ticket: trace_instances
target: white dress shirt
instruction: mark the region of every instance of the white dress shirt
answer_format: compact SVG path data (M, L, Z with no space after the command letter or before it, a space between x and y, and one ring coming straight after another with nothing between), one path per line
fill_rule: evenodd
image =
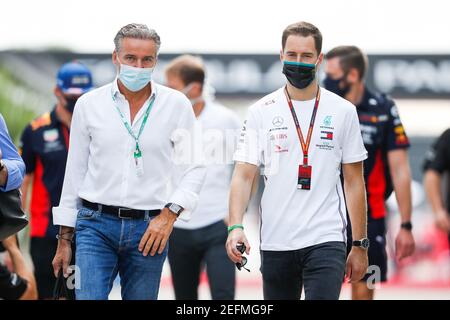
M230 185L234 166L233 157L240 131L241 126L241 122L234 112L229 109L210 100L206 100L204 108L198 118L201 131L206 168L206 177L200 193L197 208L192 212L192 216L190 222L176 221L174 226L178 228L191 230L201 228L223 220L228 214L228 208ZM176 172L173 176L172 182L174 186L178 185L178 179L180 179L182 172Z
M169 202L176 203L185 209L179 219L189 220L191 211L195 208L205 175L200 142L196 134L197 121L189 101L182 93L158 84L151 82L152 92L156 97L147 122L139 140L143 163L144 175L138 175L134 154L136 143L125 127L117 110L116 104L130 125L136 137L138 135L150 98L145 102L131 124L129 103L118 89L117 78L114 82L85 94L78 99L73 115L71 127L69 151L61 199L58 207L53 208L53 219L55 225L74 227L82 199L99 204L144 210L162 209ZM181 179L173 192L169 194L169 183L174 167L183 172Z

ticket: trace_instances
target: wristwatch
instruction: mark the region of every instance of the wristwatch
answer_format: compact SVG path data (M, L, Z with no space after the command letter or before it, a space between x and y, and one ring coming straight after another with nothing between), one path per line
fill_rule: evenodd
M167 208L172 212L178 217L184 209L184 208L179 205L178 205L174 203L169 203L165 205L165 208Z
M412 229L412 223L408 221L409 222L405 222L401 224L401 228L407 230L407 231L411 231Z
M364 238L360 240L356 240L352 242L352 246L360 247L364 249L368 249L370 245L370 242L368 238Z

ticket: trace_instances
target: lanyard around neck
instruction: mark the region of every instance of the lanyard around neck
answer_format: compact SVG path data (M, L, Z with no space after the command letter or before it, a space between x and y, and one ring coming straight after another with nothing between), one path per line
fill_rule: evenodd
M316 94L314 107L311 118L308 132L306 142L305 142L303 134L301 130L297 116L294 109L293 104L286 87L285 88L285 93L288 104L294 121L301 146L303 154L303 165L308 166L308 152L312 135L313 129L318 108L320 100L320 87L317 88L317 92Z
M148 119L149 115L154 103L156 96L154 92L151 97L148 105L139 131L137 137L134 133L130 125L124 115L120 110L116 102L116 100L114 95L113 93L112 98L115 103L115 107L119 114L124 125L131 137L135 140L136 144L136 148L134 153L134 157L137 158L137 157L141 157L141 151L139 145L139 139L143 131Z

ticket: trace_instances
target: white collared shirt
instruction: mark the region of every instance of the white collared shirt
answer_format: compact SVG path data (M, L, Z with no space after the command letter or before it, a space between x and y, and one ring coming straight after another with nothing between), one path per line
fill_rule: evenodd
M162 209L167 202L176 203L185 209L179 219L189 220L191 211L195 208L205 175L205 169L201 150L196 133L197 122L189 100L180 92L152 82L152 92L156 97L145 127L139 140L139 144L142 155L144 174L138 177L134 153L137 144L125 127L117 110L116 105L124 115L137 137L150 99L144 103L131 125L129 103L118 89L117 78L114 82L87 93L78 99L73 115L71 127L69 151L61 199L58 207L53 208L53 219L55 225L74 227L82 199L99 204L144 210ZM183 172L181 180L170 195L168 183L175 167Z
M201 131L206 168L206 177L199 198L198 204L196 209L192 214L190 222L178 221L173 225L178 228L191 230L201 228L223 220L228 214L228 203L231 179L234 167L233 157L241 127L241 122L235 113L227 108L213 101L206 100L204 108L198 118ZM181 171L173 175L173 185L177 186Z
M303 163L303 155L296 129L284 92L284 87L280 89L264 97L249 108L247 117L234 158L235 160L261 166L264 176L265 186L261 202L261 249L272 251L296 250L326 242L333 241L345 242L347 222L346 215L346 206L340 176L342 164L361 162L367 158L367 152L363 144L356 107L346 100L321 87L321 96L309 149L309 164L312 168L311 183L311 190L298 189L298 177L299 165ZM305 101L292 101L303 135L306 140L315 99Z

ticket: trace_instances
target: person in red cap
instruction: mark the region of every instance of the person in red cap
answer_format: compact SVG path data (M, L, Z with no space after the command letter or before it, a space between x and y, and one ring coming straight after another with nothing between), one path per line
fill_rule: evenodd
M51 212L51 208L59 203L61 194L68 152L70 126L73 112L77 99L83 94L93 88L91 71L84 65L76 61L64 64L59 70L57 76L57 81L54 92L57 101L52 111L46 113L33 120L24 130L21 137L19 151L26 165L26 173L22 187L24 207L26 209L27 199L31 195L30 204L28 210L31 216L31 239L30 250L35 269L35 275L40 299L51 299L55 280L52 269L52 259L57 246L56 236L58 232L58 228L54 226Z

